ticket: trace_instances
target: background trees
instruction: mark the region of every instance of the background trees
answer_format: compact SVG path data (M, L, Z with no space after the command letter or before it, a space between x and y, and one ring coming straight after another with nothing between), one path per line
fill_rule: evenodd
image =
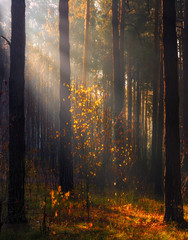
M26 24L27 42L26 47L25 90L23 82L24 52L24 32L11 44L10 89L10 164L16 161L11 159L17 155L16 151L20 152L18 164L20 180L24 178L24 128L25 126L26 158L26 179L27 193L32 200L32 186L35 184L46 189L43 200L48 199L49 193L60 185L64 194L73 189L73 178L76 191L89 211L91 192L98 189L104 194L111 190L116 192L120 191L127 192L133 190L140 193L149 192L163 196L162 176L164 167L163 162L164 151L163 133L165 129L168 134L169 125L176 133L172 136L166 135L167 153L166 164L173 159L174 164L169 164L179 172L170 174L178 177L173 183L177 191L172 194L177 204L182 206L180 193L181 187L180 180L180 156L186 156L186 18L186 1L183 9L182 1L177 1L177 22L175 18L175 9L173 5L173 33L172 38L174 46L171 47L170 39L164 37L164 46L170 46L170 50L165 48L165 73L167 84L164 92L161 40L162 32L162 9L159 1L137 0L133 1L95 0L91 1L55 0L39 0L26 1ZM3 181L6 182L7 162L6 156L8 141L8 135L6 131L0 131L3 138L1 149L1 161ZM170 88L178 89L176 67L178 63L180 92L184 89L183 95L184 101L180 116L178 112L179 99L176 91ZM4 100L1 96L2 118L1 128L6 128L8 112L3 105ZM179 124L178 119L182 114L184 120L179 123L183 129L181 154L179 151ZM9 40L8 27L8 15L1 22L5 37ZM25 124L21 124L19 134L13 130L18 114L20 118L18 125L26 119ZM3 78L4 71L0 68L1 76L4 80L3 91L8 95L6 84L8 70ZM177 210L176 217L166 213L166 220L172 219L177 220L181 219L181 211ZM173 114L166 118L166 126L163 120L164 112L163 99L166 95L166 114ZM23 13L17 12L16 19L24 18ZM175 45L176 40L175 29L178 36L178 51ZM1 38L1 46L5 48L6 40ZM167 197L166 207L170 205L171 197ZM186 169L183 179L184 186L187 178ZM3 62L0 66L9 65L3 57ZM168 184L168 175L166 190L172 193ZM182 33L184 21L184 40L182 43ZM171 63L168 68L169 58L177 62ZM164 36L166 36L166 24L164 20ZM171 14L170 7L164 14ZM22 51L21 57L16 57L19 51ZM22 142L16 141L18 134ZM16 191L12 180L12 191ZM25 27L19 24L19 31ZM169 147L173 140L175 147ZM14 29L12 25L12 33L18 33ZM22 66L20 73L17 65ZM23 181L21 191L23 196ZM12 23L16 22L12 16ZM26 102L23 110L23 101ZM172 75L176 77L171 80ZM15 80L16 84L12 85Z

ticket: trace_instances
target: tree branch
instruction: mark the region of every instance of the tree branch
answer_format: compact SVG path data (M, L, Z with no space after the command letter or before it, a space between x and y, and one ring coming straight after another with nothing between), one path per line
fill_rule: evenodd
M1 35L1 39L2 38L6 41L9 46L11 46L11 42L5 37Z

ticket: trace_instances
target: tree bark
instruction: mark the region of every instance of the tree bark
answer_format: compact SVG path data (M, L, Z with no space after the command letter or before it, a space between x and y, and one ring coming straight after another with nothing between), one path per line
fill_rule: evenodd
M173 220L171 221L183 222L183 208L181 190L181 179L180 156L180 147L179 124L179 107L178 84L178 65L177 48L176 25L176 19L175 0L162 0L163 20L163 33L164 55L164 75L165 97L165 124L166 128L165 135L165 213L164 220L167 221Z
M125 0L122 0L121 3L121 13L120 30L120 84L119 82L121 91L119 92L121 100L119 103L120 107L120 109L122 109L125 102L125 69L124 52L124 42L125 36L124 38L125 19Z
M127 65L127 83L128 81L127 87L128 103L128 136L129 146L131 145L131 141L132 141L131 137L132 129L132 85L131 68L130 56L128 56Z
M87 0L86 16L85 19L85 27L84 40L84 44L83 61L83 65L82 82L85 87L86 87L87 76L88 66L88 44L89 32L90 16L90 0Z
M26 222L25 212L24 193L25 167L25 139L24 128L25 124L24 107L24 84L25 50L25 0L12 0L12 6L11 10L12 18L12 24L10 56L10 70L9 93L9 173L8 196L8 223L21 223Z
M113 40L113 72L114 90L114 113L116 117L119 116L120 113L122 109L121 108L121 90L122 92L120 81L120 60L119 41L119 19L118 14L119 16L118 8L119 10L119 5L118 1L114 0L112 0L112 22Z
M183 40L183 131L184 139L183 137L184 147L184 171L187 172L188 170L188 110L188 86L188 0L185 0L184 3L184 21Z
M137 91L136 102L136 137L135 135L136 139L136 148L138 160L139 165L140 163L140 114L141 110L140 108L141 98L140 81L140 67L137 59L137 76L136 78L137 82L137 86L136 86L137 88L136 93Z
M157 158L157 134L158 128L157 124L158 110L158 89L160 76L159 75L159 64L160 60L159 55L160 50L159 45L159 0L156 0L154 1L155 5L155 17L154 36L154 50L153 73L153 118L152 137L152 151L151 170L151 179L156 185L155 178L155 173L156 169L155 167L157 164L158 159Z
M164 92L163 73L163 67L162 50L161 53L161 59L160 64L161 68L160 73L160 85L159 104L158 125L157 144L157 160L155 168L156 168L155 175L155 187L154 191L156 195L162 196L163 192L163 143L164 125L164 102L163 104L164 96Z
M68 0L60 0L59 5L59 14L60 18L59 27L60 37L59 41L60 47L60 136L61 134L60 143L59 165L60 173L60 185L63 192L66 192L73 189L73 168L72 157L71 150L72 152L71 141L71 115L70 108L71 110L70 95L70 57L69 34L69 7Z

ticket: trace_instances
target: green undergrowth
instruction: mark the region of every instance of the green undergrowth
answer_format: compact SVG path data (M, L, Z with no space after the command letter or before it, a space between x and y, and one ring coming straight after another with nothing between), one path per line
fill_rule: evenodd
M76 188L74 195L70 193L64 194L60 190L54 190L50 189L45 191L40 188L38 194L32 190L33 192L29 194L27 189L26 199L27 207L27 216L30 226L30 230L26 232L22 231L15 232L11 232L11 230L3 231L1 234L1 240L11 239L18 240L42 239L58 240L71 239L76 240L89 239L93 240L102 239L110 240L120 239L124 240L128 239L149 240L175 239L184 240L188 239L188 230L185 228L181 228L174 223L169 223L167 224L163 222L163 215L164 209L163 202L147 196L144 196L133 191L127 192L118 191L113 188L110 193L107 190L102 193L97 193L93 191L89 194L89 218L88 220L87 202L84 194L81 194ZM188 220L188 206L184 205L185 219Z
M23 230L16 231L9 229L7 230L2 230L1 234L0 235L0 239L3 240L44 240L49 239L48 237L43 234L39 231L33 229L26 232Z

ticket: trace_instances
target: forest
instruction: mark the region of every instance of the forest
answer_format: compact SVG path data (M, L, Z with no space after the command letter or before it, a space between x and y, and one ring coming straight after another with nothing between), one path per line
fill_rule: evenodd
M115 240L119 239L148 240L188 239L188 54L188 0L0 0L0 240L62 240L66 239L81 240Z

